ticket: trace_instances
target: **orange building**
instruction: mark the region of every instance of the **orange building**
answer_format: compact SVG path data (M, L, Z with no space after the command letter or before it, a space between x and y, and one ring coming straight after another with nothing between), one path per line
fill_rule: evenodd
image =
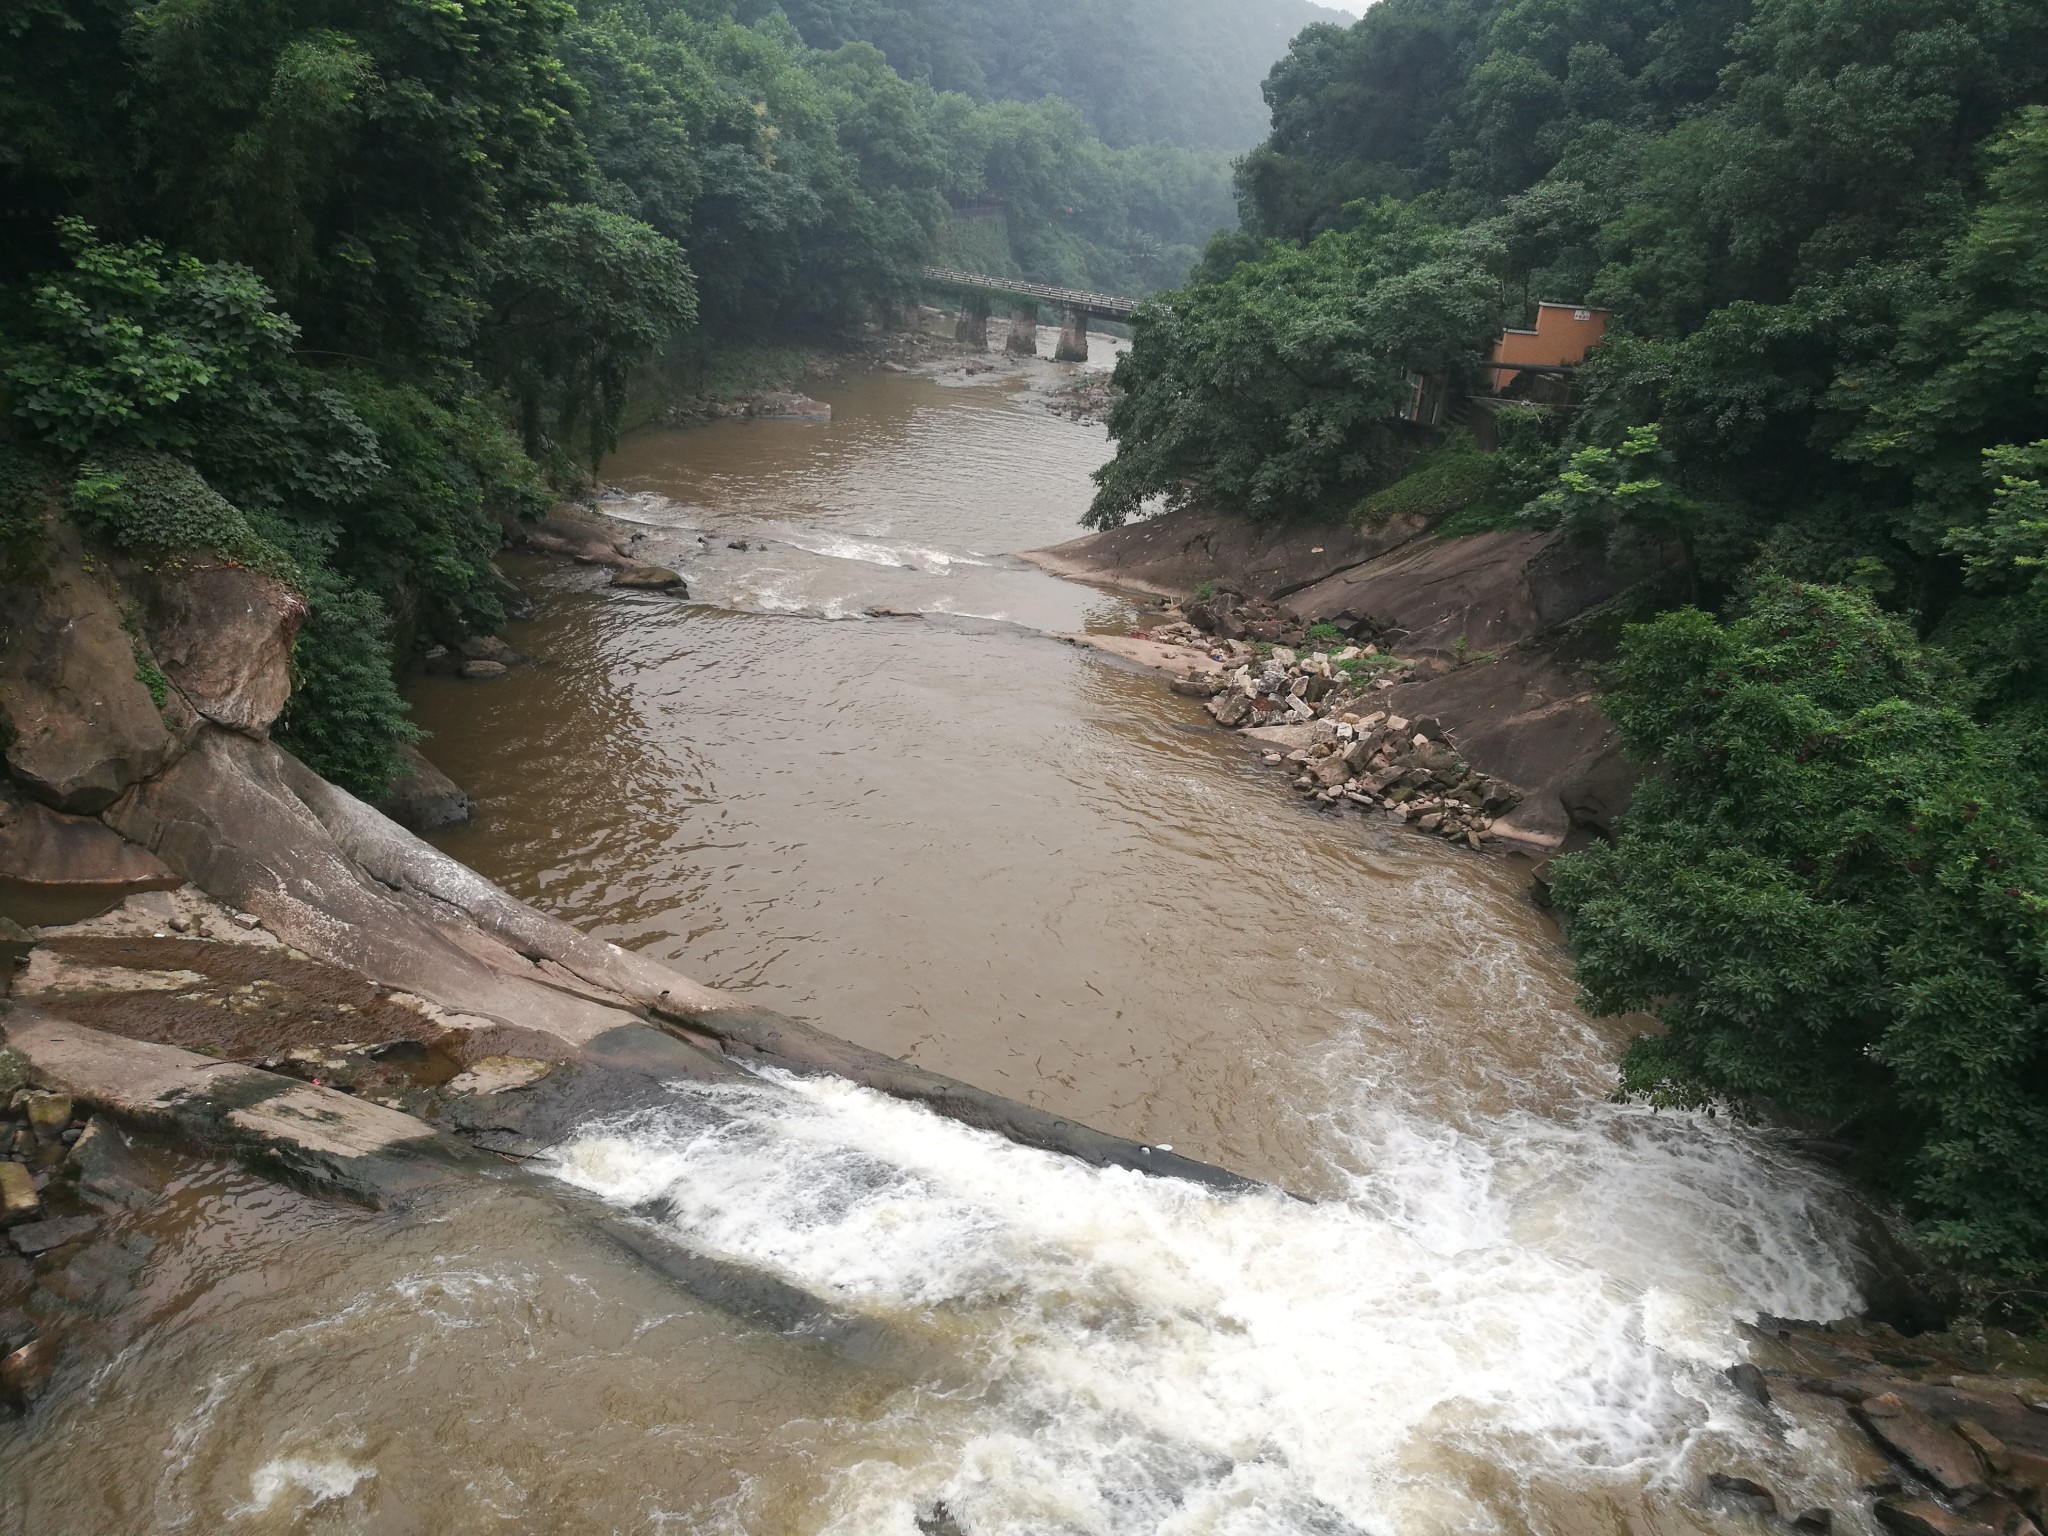
M1495 344L1486 367L1492 374L1492 392L1496 395L1524 392L1515 388L1518 381L1525 387L1541 377L1575 367L1604 337L1609 318L1607 310L1541 302L1534 329L1507 329Z

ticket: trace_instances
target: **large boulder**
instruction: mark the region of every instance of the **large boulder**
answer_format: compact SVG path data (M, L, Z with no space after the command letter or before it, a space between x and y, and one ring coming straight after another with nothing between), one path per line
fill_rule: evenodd
M19 922L35 925L74 922L107 910L132 893L176 888L182 880L156 857L93 819L60 814L22 795L4 780L0 780L0 912Z
M376 802L377 809L410 832L422 833L468 822L474 816L474 803L468 793L409 744L400 744L397 749L400 765L384 796Z
M537 552L565 557L580 563L622 567L638 563L620 546L618 531L595 514L572 503L558 503L536 522L507 524L509 538Z
M303 599L280 581L244 567L214 564L173 564L156 570L143 585L147 631L157 664L198 713L216 724L260 739L266 736L291 692L291 646L309 611Z
M34 584L0 588L0 732L8 772L31 794L59 811L92 816L177 757L199 720L182 695L149 675L147 658L127 624L104 571L88 570L75 533L62 523L50 528L51 558ZM152 682L164 694L161 702L152 695Z

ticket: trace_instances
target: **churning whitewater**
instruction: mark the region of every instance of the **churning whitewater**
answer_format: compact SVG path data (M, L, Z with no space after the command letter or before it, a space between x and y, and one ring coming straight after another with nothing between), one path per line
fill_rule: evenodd
M1415 1114L1384 1084L1320 1115L1336 1161L1354 1169L1346 1197L1311 1204L1277 1193L1231 1196L1027 1150L838 1081L781 1080L780 1090L680 1090L676 1105L591 1129L559 1158L558 1173L688 1244L772 1272L883 1331L877 1360L915 1375L884 1415L896 1457L863 1460L835 1478L822 1533L905 1530L914 1512L942 1503L975 1533L1297 1533L1563 1530L1542 1513L1547 1489L1681 1487L1702 1447L1777 1461L1779 1449L1746 1425L1720 1369L1741 1356L1731 1314L1840 1315L1858 1300L1830 1255L1849 1246L1805 1181L1754 1144L1701 1121L1600 1107L1561 1123L1515 1112L1470 1129Z

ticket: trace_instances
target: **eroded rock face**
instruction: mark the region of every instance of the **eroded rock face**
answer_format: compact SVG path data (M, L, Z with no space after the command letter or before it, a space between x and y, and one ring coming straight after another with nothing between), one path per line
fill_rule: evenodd
M1360 528L1346 522L1310 523L1280 519L1253 520L1206 508L1188 507L1025 554L1025 558L1059 574L1174 595L1191 591L1205 581L1227 583L1248 596L1278 601L1336 572L1377 558L1419 536L1425 525L1418 519L1403 516L1378 527Z
M262 740L282 709L291 690L290 647L309 612L302 598L276 579L242 567L206 564L180 566L152 575L145 587L148 636L159 667L199 714L217 724Z
M1450 657L1461 649L1493 651L1536 636L1616 595L1642 573L1618 570L1599 549L1574 543L1556 531L1510 530L1449 539L1422 539L1386 556L1330 576L1294 594L1289 602L1310 621L1349 619L1366 622L1375 634L1390 634L1401 655Z
M156 857L93 819L61 814L27 798L0 778L0 910L21 906L17 920L31 922L73 921L103 911L135 892L172 889L183 882Z
M0 589L0 715L7 769L30 794L61 812L96 815L132 785L156 773L178 756L199 721L175 690L159 705L145 680L136 638L124 626L122 610L99 574L86 569L75 535L60 526L51 532L59 547L44 580L35 587Z

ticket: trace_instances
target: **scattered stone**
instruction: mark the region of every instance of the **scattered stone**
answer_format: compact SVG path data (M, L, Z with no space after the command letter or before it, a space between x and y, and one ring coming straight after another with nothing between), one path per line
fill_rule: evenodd
M1254 701L1249 695L1240 690L1232 689L1213 698L1207 707L1219 724L1232 728L1240 727L1250 722L1256 712Z
M28 1257L33 1257L56 1249L90 1235L98 1226L97 1220L89 1215L46 1219L11 1228L8 1237L17 1251Z
M476 681L497 679L506 675L508 669L503 663L487 660L470 660L462 663L458 675L463 679Z
M90 1199L135 1208L145 1207L156 1200L155 1180L135 1152L120 1129L102 1116L93 1116L70 1151L65 1166L77 1189Z
M1763 1485L1746 1477L1716 1472L1708 1475L1707 1482L1709 1489L1725 1504L1765 1516L1776 1516L1778 1506L1776 1496Z
M0 1227L12 1227L31 1220L39 1214L41 1209L40 1198L28 1169L20 1162L0 1161Z
M31 1094L26 1103L25 1108L30 1127L40 1141L55 1140L72 1119L73 1101L69 1095L52 1093Z
M17 1413L25 1413L42 1394L57 1362L61 1345L56 1336L47 1334L20 1347L0 1361L0 1401Z
M464 659L494 661L509 667L523 662L526 658L514 650L499 637L492 635L473 635L465 637L458 642L456 648Z
M915 1525L922 1536L966 1536L964 1531L943 1500L934 1502L929 1511L915 1516Z
M1866 1399L1854 1410L1857 1418L1895 1457L1933 1486L1952 1496L1981 1489L1983 1469L1972 1446L1956 1432L1946 1428L1893 1392Z
M639 590L669 591L686 598L689 596L686 580L676 571L650 564L632 564L615 569L609 581L610 586Z
M794 391L783 390L766 393L749 402L746 413L758 419L771 420L808 420L829 421L832 417L832 406Z
M231 920L236 926L245 930L254 930L261 927L261 919L253 914L245 912L236 912L231 915Z
M726 547L731 550L746 552L749 548L749 542L744 539L736 539L728 542Z

